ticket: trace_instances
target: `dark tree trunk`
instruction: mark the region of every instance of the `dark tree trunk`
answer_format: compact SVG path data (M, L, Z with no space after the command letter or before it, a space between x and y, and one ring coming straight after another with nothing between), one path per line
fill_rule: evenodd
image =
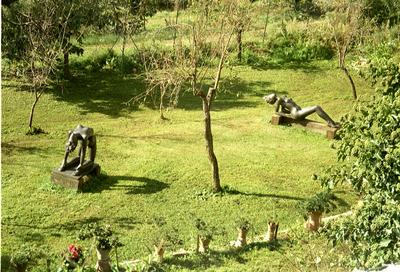
M338 48L339 61L339 65L340 69L342 69L348 78L350 82L352 89L352 94L355 101L357 98L356 88L353 80L347 68L346 69L345 61L347 50L347 46L342 46L344 47Z
M64 51L63 55L64 59L63 66L63 74L65 79L70 78L71 74L70 72L69 61L69 53L68 51Z
M173 49L175 49L176 40L177 34L177 29L179 14L180 9L180 5L179 0L176 0L175 3L175 9L176 13L175 18L174 33L173 38Z
M266 32L269 20L269 9L268 7L268 11L264 26L263 35L262 42L264 43L266 35Z
M237 32L237 42L238 50L237 57L240 62L242 59L242 35L243 29L240 27Z
M342 69L348 78L350 82L352 89L352 94L355 101L357 98L357 96L355 84L348 70L344 65L341 69Z
M164 100L165 92L166 92L165 90L161 90L160 97L160 102L159 106L160 118L161 120L165 120L166 119L163 113L164 113Z
M213 143L213 138L211 128L210 102L212 98L210 96L204 97L201 97L202 99L204 118L204 123L205 129L204 134L206 142L206 147L208 155L209 160L212 167L213 175L213 181L212 185L214 193L215 192L220 192L222 189L220 183L220 181L218 163L216 156L214 152Z
M32 127L34 114L35 109L38 102L40 98L41 94L37 94L39 93L36 91L35 92L35 100L31 107L31 109L29 119L29 131L32 131Z

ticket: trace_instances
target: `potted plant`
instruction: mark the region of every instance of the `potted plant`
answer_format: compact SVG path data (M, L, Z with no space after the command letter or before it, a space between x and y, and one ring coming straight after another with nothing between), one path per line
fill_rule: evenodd
M238 236L236 241L234 242L234 246L237 247L242 247L247 245L247 236L249 229L250 231L251 226L250 222L246 219L241 217L237 220L236 220L235 224L238 231Z
M59 272L68 271L72 271L76 268L82 266L85 260L83 252L80 246L75 246L74 244L70 244L63 254L63 260L62 267L61 267L56 271Z
M268 222L268 230L266 235L264 239L265 241L270 242L274 242L277 238L277 236L279 225L280 224L273 221L269 221L271 222Z
M319 229L321 222L321 218L323 213L329 212L337 207L335 203L337 198L330 190L326 190L317 194L303 203L303 208L306 213L305 217L307 220L305 226L308 230L315 231Z
M112 248L116 248L122 245L117 238L113 233L109 225L103 226L99 225L95 223L90 223L92 224L85 225L81 230L79 234L79 240L93 239L93 243L95 244L97 256L96 271L107 272L111 272L111 265L110 252Z
M157 217L152 220L153 221L154 229L155 234L152 242L154 251L153 250L153 255L158 263L162 263L164 260L164 254L167 248L172 248L178 245L182 245L183 241L180 238L177 229L168 225L163 217Z
M204 221L203 220L199 218L195 220L195 226L197 230L197 241L196 252L199 253L204 253L208 251L209 247L209 245L212 239L215 232L215 227L213 227L209 225Z
M16 251L12 256L10 261L12 266L14 267L17 272L25 272L28 265L32 260L32 251L27 245L23 245L20 250Z
M17 272L25 272L28 266L36 263L37 259L41 257L43 257L44 253L42 249L36 247L32 247L32 246L27 244L23 244L19 249L12 254L10 262Z

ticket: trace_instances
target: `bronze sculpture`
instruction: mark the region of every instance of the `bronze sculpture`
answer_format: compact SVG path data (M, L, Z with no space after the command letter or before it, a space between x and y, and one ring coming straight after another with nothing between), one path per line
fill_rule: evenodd
M96 155L96 137L92 128L79 125L72 131L69 131L68 135L68 139L66 143L66 147L65 152L64 159L58 171L64 171L74 166L79 162L78 166L74 170L73 176L77 176L81 174L85 171L92 168L94 164L94 160ZM80 140L81 146L79 150L79 156L68 162L67 161L69 154L73 152L76 148ZM90 150L89 160L85 162L85 155L88 146Z
M303 109L292 100L292 99L285 96L281 97L278 96L274 93L262 97L266 102L272 105L275 104L275 112L280 115L292 118L296 120L300 120L304 119L309 115L313 113L317 113L319 117L320 117L326 121L329 127L337 128L341 126L333 120L320 106L313 106L307 107Z

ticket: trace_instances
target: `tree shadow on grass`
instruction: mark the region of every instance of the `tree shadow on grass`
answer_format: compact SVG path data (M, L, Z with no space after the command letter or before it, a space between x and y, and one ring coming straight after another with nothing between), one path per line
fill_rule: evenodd
M101 192L105 190L120 190L125 191L126 194L151 194L159 192L169 187L168 184L157 180L151 179L144 177L122 176L112 176L102 175L99 177L94 179L90 186L87 187L83 190L86 192L93 193L97 193ZM125 184L120 184L122 180ZM128 180L129 184L126 184Z
M78 231L82 226L93 223L97 223L101 224L104 220L104 218L93 216L85 218L80 218L75 220L71 220L65 223L61 223L53 224L46 226L37 226L33 224L26 224L12 223L2 222L2 225L22 228L29 229L29 231L23 232L19 235L21 239L25 242L38 242L46 239L44 233L54 237L60 237L63 235L59 232L62 230L67 231ZM111 223L114 227L116 225L122 228L127 229L131 229L140 222L130 217L112 217L114 218L107 219L107 223Z
M65 83L64 92L58 91L53 93L57 100L70 103L79 107L79 111L82 115L93 113L101 113L114 118L125 116L129 111L138 110L127 106L126 104L132 97L144 91L145 89L145 83L141 78L132 76L123 76L120 74L113 72L97 72L97 73L78 74L71 80Z
M20 146L11 142L7 143L6 142L2 142L1 145L1 153L8 156L13 154L14 153L26 153L24 152L31 154L37 153L44 150L42 149L44 148L40 148L32 146Z
M253 192L242 192L237 190L233 188L228 187L224 187L223 189L223 193L225 194L234 195L253 196L258 197L262 197L273 198L290 200L303 201L307 200L307 198L299 197L295 196L291 196L274 194L257 193Z
M262 97L267 94L274 92L280 94L287 94L287 91L278 91L270 89L272 82L262 81L250 81L244 80L238 77L231 78L228 78L221 80L219 89L213 101L211 111L221 111L233 108L248 108L255 107L263 103ZM187 92L182 95L178 103L178 107L187 110L202 110L202 101L199 97L195 96L191 93ZM244 96L260 97L260 100L250 100ZM203 92L207 93L208 89L211 85L203 85Z
M180 268L185 269L207 269L213 266L221 266L228 260L233 260L238 263L242 264L246 264L248 261L243 255L250 251L259 250L266 250L266 249L270 251L279 250L281 246L289 242L286 240L280 240L273 242L263 242L265 241L251 243L241 248L236 248L230 247L226 249L222 250L211 250L205 254L195 254L184 257L178 258L165 258L165 264L169 265L173 265Z

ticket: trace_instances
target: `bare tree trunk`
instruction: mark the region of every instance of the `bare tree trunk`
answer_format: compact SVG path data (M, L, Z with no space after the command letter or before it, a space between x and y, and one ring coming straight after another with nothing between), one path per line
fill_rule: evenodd
M338 47L339 61L339 65L340 69L344 71L350 82L352 89L352 94L355 101L357 98L356 88L353 80L347 68L346 69L345 61L347 50L347 46L342 46L344 47Z
M220 192L222 189L220 183L219 171L218 162L216 156L214 152L213 143L213 138L211 128L211 123L210 106L211 98L210 96L204 97L206 96L201 96L202 100L204 117L204 124L205 128L204 135L206 142L206 148L208 153L208 157L211 165L212 166L213 176L213 181L212 185L214 193L215 192Z
M173 42L173 49L175 50L176 39L177 35L177 30L178 20L180 8L180 0L175 0L175 8L176 12L175 21L174 29Z
M166 119L163 113L164 113L164 102L163 104L165 94L166 92L166 90L160 90L161 94L160 92L160 103L159 107L160 117L161 120L165 120Z
M38 102L40 98L41 94L40 92L39 94L37 90L35 90L35 100L31 107L31 109L29 119L29 131L32 131L32 127L34 114L35 109Z
M242 36L243 28L240 26L237 31L237 40L238 52L237 57L240 62L242 59Z
M65 50L63 54L64 61L63 62L63 74L65 79L70 78L71 74L70 72L69 61L69 54L68 50Z
M344 71L344 72L348 78L351 84L352 90L352 94L355 101L357 98L357 96L355 84L348 70L344 65L343 67L340 68Z
M262 43L264 43L266 34L267 27L269 22L269 16L270 8L268 5L267 15L264 26L263 34Z
M121 54L122 54L121 71L124 75L125 73L124 69L125 63L125 50L127 37L125 36L127 35L126 32L124 32L123 37L122 51Z

